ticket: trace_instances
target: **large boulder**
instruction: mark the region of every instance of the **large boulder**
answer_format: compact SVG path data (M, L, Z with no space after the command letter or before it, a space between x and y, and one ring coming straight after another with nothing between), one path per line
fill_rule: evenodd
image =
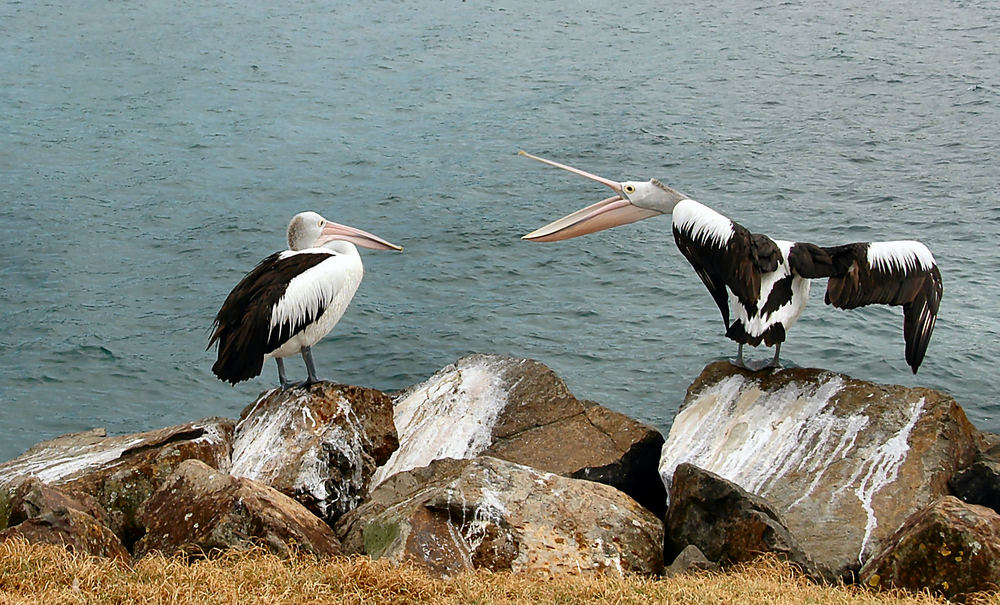
M400 394L395 400L395 420L401 446L374 478L374 485L399 472L424 466L440 458L466 459L482 455L494 457L569 477L582 478L609 484L625 492L659 516L665 511L665 490L657 478L657 462L663 438L658 431L592 402L577 400L553 370L534 360L480 354L464 357Z
M735 368L726 361L708 365L690 387L663 448L659 472L668 486L678 465L687 462L714 473L769 501L783 518L792 534L819 565L848 580L909 516L948 491L948 478L973 460L979 447L978 434L952 397L929 389L876 384L825 371L810 369L782 369L753 373Z
M341 554L340 546L331 529L299 503L274 489L245 478L236 478L196 460L189 460L182 463L140 507L137 518L147 532L135 545L136 558L157 550L167 555L180 554L195 556L231 549L244 549L259 545L282 557L298 551L321 555Z
M807 575L815 579L824 579L831 574L820 570L787 529L782 518L767 501L742 489L737 485L718 476L683 462L675 470L671 486L669 511L666 518L665 560L671 560L693 544L704 557L725 567L751 561L768 552L794 564Z
M18 477L35 476L44 482L61 487L71 492L91 494L110 515L110 527L128 548L142 534L135 522L135 510L183 460L196 459L223 470L229 470L233 422L223 418L207 418L202 420L136 434L107 437L102 429L67 435L37 444L16 459L0 464L0 484L6 484Z
M663 522L624 493L603 484L564 477L495 458L481 457L469 460L440 459L429 466L396 474L373 491L368 502L342 518L336 528L346 551L399 562L410 561L437 575L449 576L467 569L482 568L549 575L596 571L619 575L625 572L652 574L662 571Z
M914 515L887 541L883 551L868 561L861 571L861 581L868 586L905 588L916 591L928 590L952 600L960 600L972 593L982 591L995 591L1000 585L1000 516L990 508L965 503L955 497L945 496Z
M392 399L381 391L360 387L322 382L304 388L276 389L266 392L244 410L236 427L233 448L231 474L264 483L299 501L331 524L342 514L356 507L368 491L370 480L378 465L384 464L398 445L393 418Z

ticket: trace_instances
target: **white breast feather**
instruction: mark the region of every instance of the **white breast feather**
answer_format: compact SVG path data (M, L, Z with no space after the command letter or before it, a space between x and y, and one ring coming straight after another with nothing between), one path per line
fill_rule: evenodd
M901 270L907 273L914 271L918 267L923 270L930 270L935 264L934 258L928 248L920 242L914 241L892 241L888 242L874 242L869 244L867 255L867 261L871 269L883 271Z
M694 240L721 248L730 240L734 232L732 221L726 217L694 200L686 199L678 203L672 211L672 222L678 230L689 235Z
M325 321L329 325L327 332L346 309L359 285L363 276L363 268L359 254L334 254L328 250L318 249L309 249L301 251L282 253L283 259L291 254L308 253L322 253L329 254L330 258L310 268L291 280L284 294L272 310L270 324L271 332L287 321L299 327L311 317L316 320L316 311L322 306L326 308L324 319L331 315L332 323Z

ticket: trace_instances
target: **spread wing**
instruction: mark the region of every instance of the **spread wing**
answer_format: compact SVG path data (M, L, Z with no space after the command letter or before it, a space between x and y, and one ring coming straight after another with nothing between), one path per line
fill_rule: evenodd
M766 236L752 233L742 226L693 200L683 200L673 210L673 234L678 248L693 267L708 289L720 310L727 328L730 324L727 286L751 314L755 314L760 294L761 274L776 270L781 260L781 252L775 243Z
M829 276L825 301L838 308L850 309L871 304L883 304L903 307L904 323L905 359L915 374L922 361L934 328L943 290L940 272L929 249L922 243L914 241L894 241L890 242L855 243L823 249L832 260L828 270L814 277Z

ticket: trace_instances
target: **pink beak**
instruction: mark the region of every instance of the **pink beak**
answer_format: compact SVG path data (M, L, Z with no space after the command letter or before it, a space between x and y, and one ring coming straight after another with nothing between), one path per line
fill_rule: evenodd
M519 154L543 163L560 168L600 183L612 189L617 195L593 204L550 223L522 237L526 240L544 242L559 241L630 223L661 214L656 211L638 207L625 198L621 183L592 174L582 170L520 151Z
M328 220L314 246L318 247L332 240L344 240L363 247L378 250L394 250L401 251L403 248L387 241L363 230L339 224Z

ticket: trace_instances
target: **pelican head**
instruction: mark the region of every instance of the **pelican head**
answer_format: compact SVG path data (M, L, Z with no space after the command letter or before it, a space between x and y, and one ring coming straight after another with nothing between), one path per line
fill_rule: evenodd
M320 247L332 241L345 241L368 248L380 250L394 250L401 251L402 247L398 246L365 231L330 221L315 212L307 211L295 215L289 223L287 234L288 242L290 249L295 250Z
M563 240L660 215L671 213L678 202L688 197L654 179L647 181L630 181L618 182L589 173L582 170L520 151L519 154L543 163L560 168L600 183L612 189L616 195L579 210L523 236L525 240L545 242Z

